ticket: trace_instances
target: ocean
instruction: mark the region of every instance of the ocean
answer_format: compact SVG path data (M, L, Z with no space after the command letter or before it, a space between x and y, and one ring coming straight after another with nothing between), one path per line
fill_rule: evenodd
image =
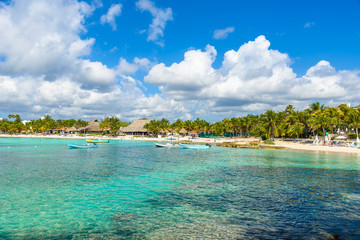
M153 142L129 141L111 141L92 149L69 149L66 143L83 144L85 140L73 139L0 138L0 239L208 239L360 239L360 158L356 155L348 155L260 149L238 149L215 147L197 150L173 148L156 148Z

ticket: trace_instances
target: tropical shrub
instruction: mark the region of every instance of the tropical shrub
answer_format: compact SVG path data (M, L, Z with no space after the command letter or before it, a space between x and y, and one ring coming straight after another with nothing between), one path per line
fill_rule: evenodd
M264 143L267 144L271 145L275 145L276 144L272 141L268 140L264 140Z
M356 139L357 135L356 137L356 133L350 133L346 136L350 139Z

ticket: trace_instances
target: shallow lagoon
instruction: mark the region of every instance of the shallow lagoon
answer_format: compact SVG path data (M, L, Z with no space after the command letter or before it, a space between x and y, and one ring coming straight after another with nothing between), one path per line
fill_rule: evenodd
M360 160L359 156L288 151L245 149L235 149L214 147L210 149L194 150L155 148L152 142L116 141L99 145L98 149L68 149L65 143L85 143L83 140L12 138L0 138L0 239L191 239L327 239L333 234L345 239L360 239Z

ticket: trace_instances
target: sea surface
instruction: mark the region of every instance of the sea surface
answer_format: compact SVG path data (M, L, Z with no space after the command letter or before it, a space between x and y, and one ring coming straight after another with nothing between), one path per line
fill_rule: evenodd
M360 160L359 156L275 150L239 149L215 147L198 150L156 148L153 142L127 141L112 141L93 149L68 149L67 143L83 144L85 140L13 138L0 138L0 239L204 239L360 239Z

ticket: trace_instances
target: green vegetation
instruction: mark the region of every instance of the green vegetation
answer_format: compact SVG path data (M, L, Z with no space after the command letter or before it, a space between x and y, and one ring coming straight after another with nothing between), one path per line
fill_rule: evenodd
M109 129L111 135L116 136L117 133L120 127L124 127L129 125L129 123L127 122L123 122L119 120L116 116L108 117L108 116L104 119L102 120L99 126L100 129L105 130Z
M182 128L189 132L201 133L201 135L210 134L225 136L229 136L246 137L251 136L260 137L264 140L272 140L276 137L287 137L296 138L303 137L307 138L314 135L325 136L325 133L336 134L338 129L349 132L350 130L354 130L357 138L360 125L360 106L353 108L349 107L345 104L342 104L337 107L326 107L318 102L309 105L309 108L302 111L297 111L292 105L288 105L284 111L277 112L269 110L259 115L250 114L244 117L240 117L226 118L221 121L213 123L212 124L198 118L193 121L188 120L184 121L179 119L170 125L168 120L164 119L160 120L153 120L145 126L149 133L158 134L162 134L168 131L172 131L179 133Z
M168 120L164 118L160 120L152 120L144 126L154 136L170 132L174 132L181 135L183 131L195 133L200 133L203 135L224 136L231 137L235 136L240 137L247 137L251 136L260 137L264 140L272 140L277 137L307 138L314 135L325 136L326 131L328 134L337 133L338 129L347 133L352 138L357 138L360 126L360 105L355 108L348 107L346 104L342 104L337 107L326 107L318 102L315 102L303 111L296 111L292 105L288 105L284 111L277 112L273 110L269 110L259 115L250 114L243 117L226 118L221 121L210 123L204 120L199 119L182 121L180 118L171 124ZM88 125L88 121L69 119L65 120L59 119L55 121L48 115L40 119L32 120L25 124L23 124L19 115L15 114L9 114L7 119L0 120L0 132L9 133L42 133L56 129L65 129L71 127L80 128ZM106 116L100 123L100 128L108 131L115 136L119 128L129 125L129 123L120 121L116 116L110 117Z
M265 140L264 143L267 144L271 145L275 145L275 143L274 142L269 140Z

